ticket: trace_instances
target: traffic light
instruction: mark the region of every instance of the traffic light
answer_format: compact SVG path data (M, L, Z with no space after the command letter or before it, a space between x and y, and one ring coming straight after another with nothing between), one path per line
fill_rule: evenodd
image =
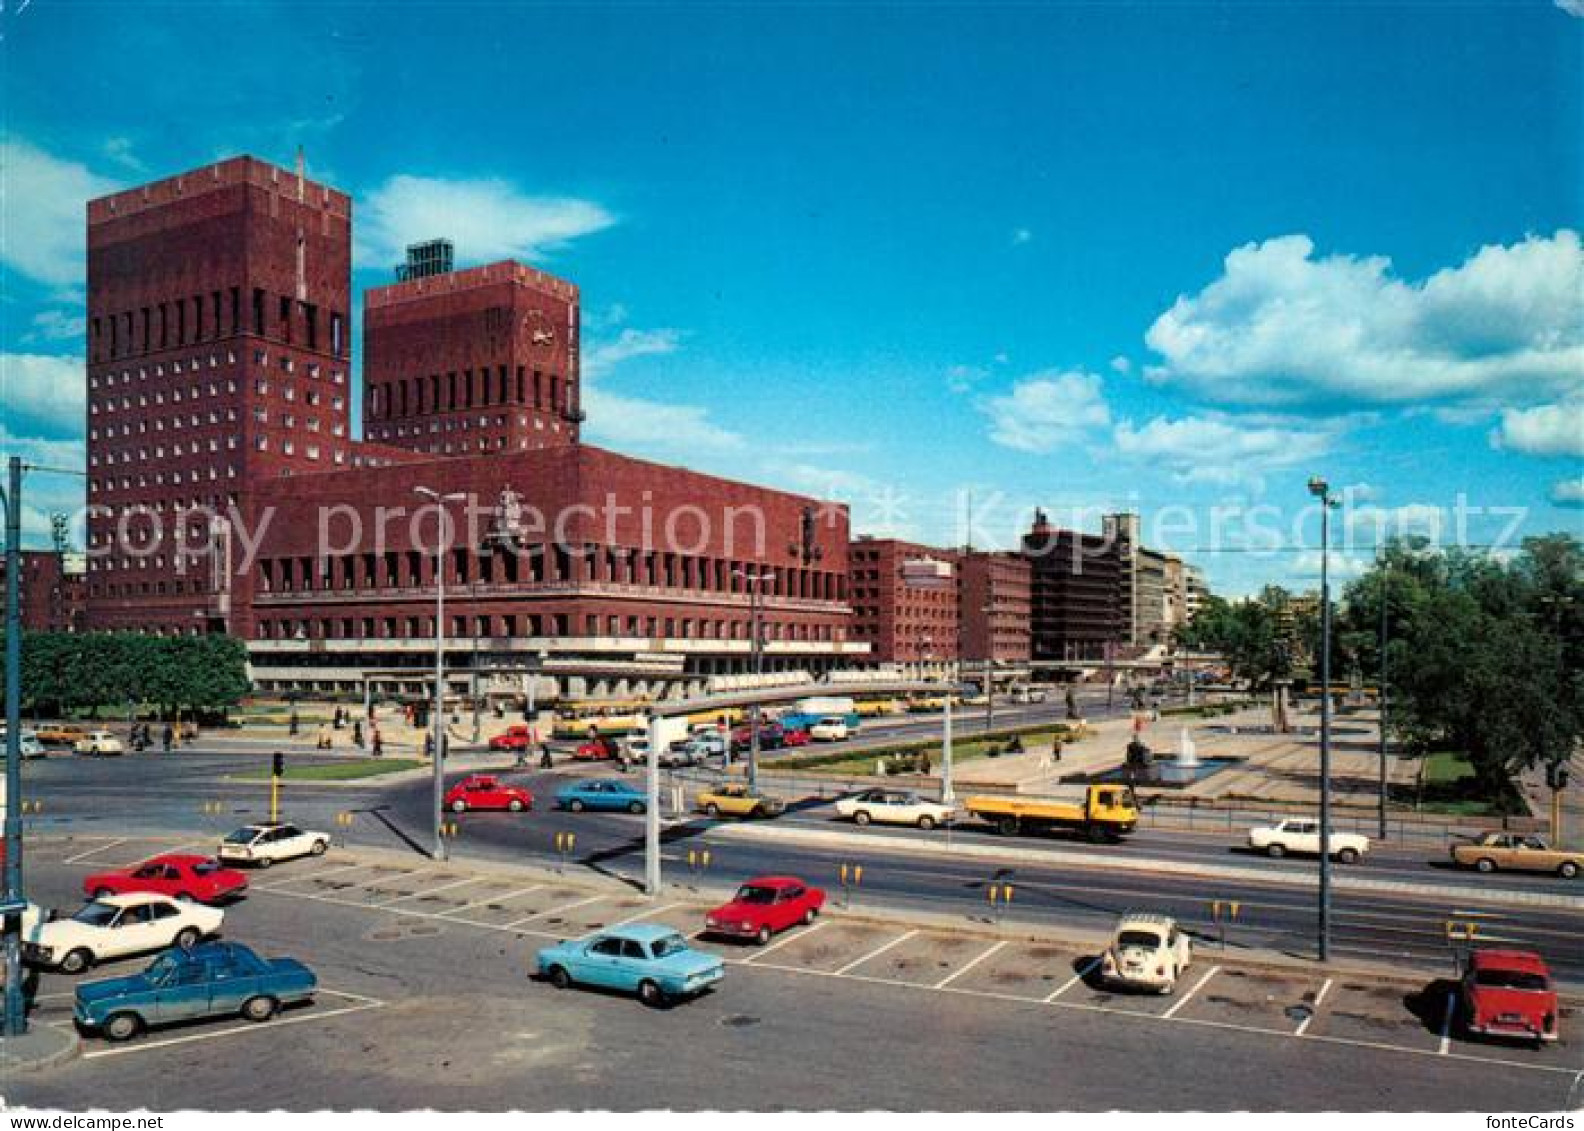
M283 776L284 772L284 754L278 751L273 753L273 762L272 775L277 778Z
M1569 779L1569 767L1567 763L1559 761L1548 764L1546 772L1546 785L1553 790L1561 790L1567 787Z

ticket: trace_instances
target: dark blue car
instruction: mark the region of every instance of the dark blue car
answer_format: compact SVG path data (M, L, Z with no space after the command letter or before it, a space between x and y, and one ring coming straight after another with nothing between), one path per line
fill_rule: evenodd
M187 949L174 948L161 955L142 973L78 984L75 997L75 1020L82 1030L103 1032L110 1040L125 1040L146 1027L212 1017L241 1015L252 1021L266 1021L285 1005L311 1000L317 977L301 963L291 958L265 959L240 943L210 942Z
M647 805L647 795L624 782L613 778L592 778L575 782L561 788L555 796L556 806L576 812L587 810L619 811L637 814L645 812Z

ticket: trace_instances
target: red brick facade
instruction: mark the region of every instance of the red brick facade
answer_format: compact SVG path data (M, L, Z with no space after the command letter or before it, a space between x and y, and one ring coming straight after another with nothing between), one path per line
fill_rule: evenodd
M519 263L502 262L467 270L421 277L364 293L365 437L428 454L479 454L575 445L582 416L579 382L579 300L576 286Z
M959 603L961 627L961 657L967 660L992 660L1003 663L1027 663L1031 658L1031 569L1028 561L1012 553L968 552L959 557Z
M853 640L871 644L871 662L915 665L954 660L959 656L959 614L957 592L957 555L949 551L896 540L861 537L848 546Z
M86 614L86 595L80 555L63 555L55 551L25 551L21 552L19 588L21 619L24 631L43 632L75 632L84 630ZM0 587L5 586L6 558L0 554ZM64 559L77 559L75 569Z

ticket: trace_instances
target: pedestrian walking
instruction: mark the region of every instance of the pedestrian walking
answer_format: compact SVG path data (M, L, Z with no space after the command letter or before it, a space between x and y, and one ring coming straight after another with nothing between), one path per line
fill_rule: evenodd
M321 724L318 730L316 743L317 749L324 750L328 750L332 748L332 739L330 727L325 724Z
M364 737L361 720L353 720L352 729L352 736L353 744L359 749L364 748Z
M376 758L382 757L383 751L383 744L381 732L377 726L372 727L371 746L371 755Z
M168 753L171 751L175 735L172 726L166 722L162 732L162 744L163 752Z

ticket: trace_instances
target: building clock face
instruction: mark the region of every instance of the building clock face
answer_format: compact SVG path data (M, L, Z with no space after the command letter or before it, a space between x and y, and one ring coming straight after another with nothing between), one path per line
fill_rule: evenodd
M546 349L553 347L556 336L554 327L543 311L535 309L529 312L524 319L524 324L529 332L530 340L532 345Z

